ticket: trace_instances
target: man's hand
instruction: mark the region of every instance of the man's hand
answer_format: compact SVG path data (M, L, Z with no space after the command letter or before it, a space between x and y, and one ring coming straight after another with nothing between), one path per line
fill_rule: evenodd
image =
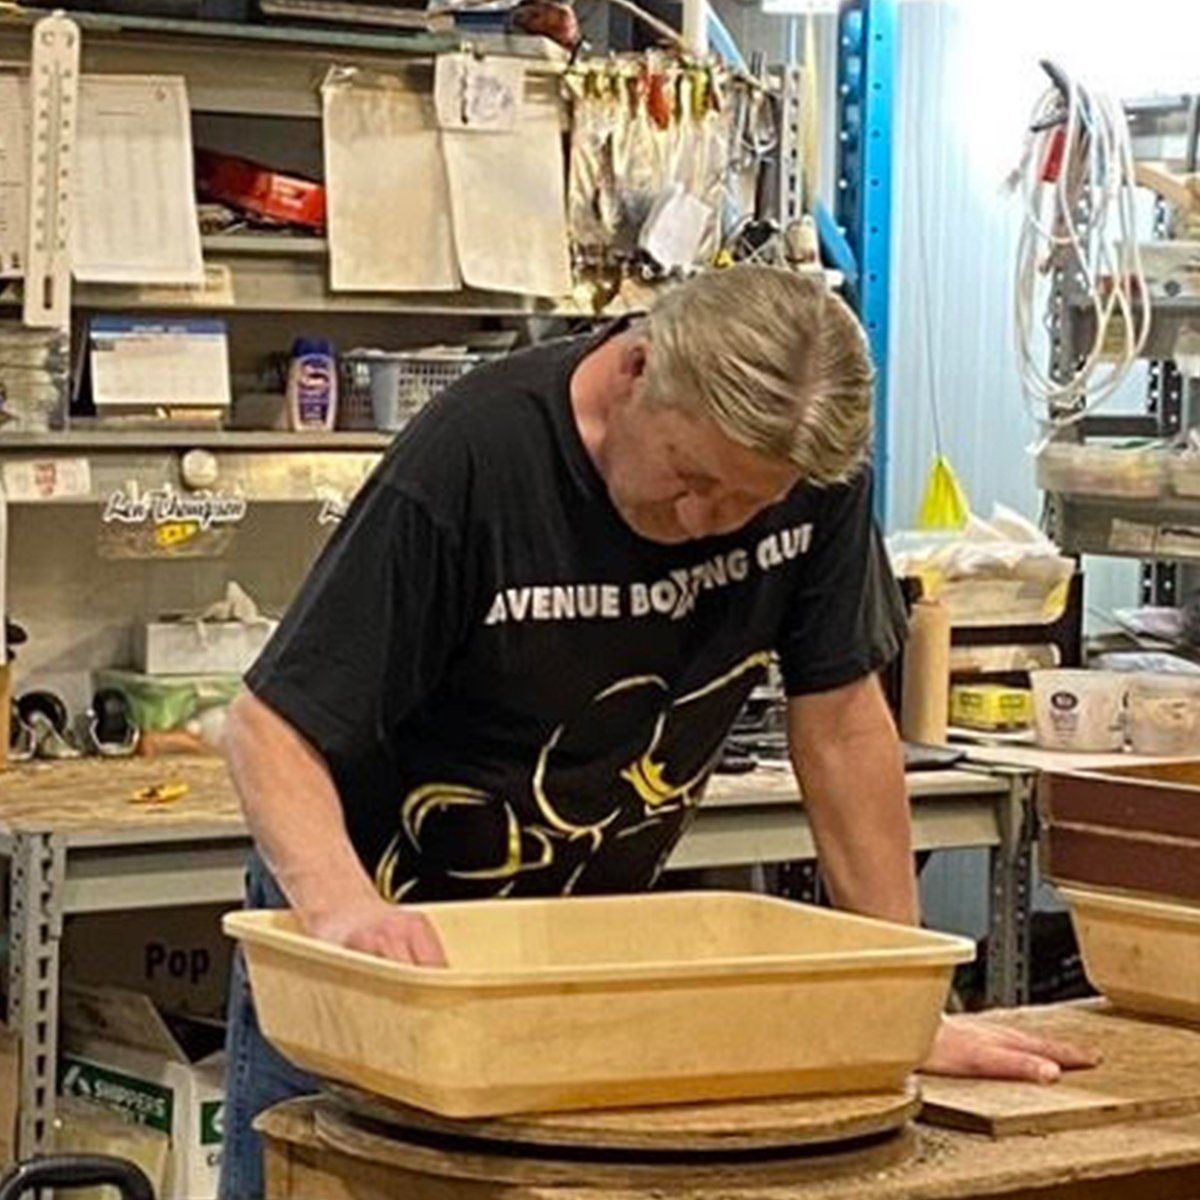
M1019 1080L1049 1084L1056 1081L1064 1070L1094 1067L1101 1060L1097 1053L1070 1044L1039 1037L973 1017L944 1017L932 1050L921 1070L927 1074Z
M352 949L395 961L431 966L446 966L446 958L439 938L432 924L425 916L391 904L380 898L367 900L337 910L326 916L305 921L306 931L314 937Z

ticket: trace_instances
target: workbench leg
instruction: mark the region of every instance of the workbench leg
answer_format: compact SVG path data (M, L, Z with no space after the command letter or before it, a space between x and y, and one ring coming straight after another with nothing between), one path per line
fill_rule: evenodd
M990 851L990 893L988 954L986 968L985 1000L988 1007L1010 1007L1028 1002L1031 925L1033 847L1034 838L1033 776L1011 775L1009 792L1001 801L999 816L1001 842Z
M20 1160L50 1149L55 1108L58 1020L59 952L62 930L62 897L65 868L65 848L60 838L51 834L15 834L10 897L9 1026L20 1038L20 1080L17 1149Z
M792 901L815 905L822 902L822 884L817 860L798 860L780 864L773 868L775 877L774 894Z

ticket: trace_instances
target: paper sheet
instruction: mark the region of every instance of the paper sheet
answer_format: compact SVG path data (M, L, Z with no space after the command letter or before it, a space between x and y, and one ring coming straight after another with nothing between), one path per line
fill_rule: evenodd
M228 407L231 403L226 329L221 321L184 319L161 321L99 316L92 318L90 330L93 397L98 410L121 407Z
M556 298L569 294L572 284L568 244L562 139L557 109L552 105L526 105L525 117L516 132L482 134L444 130L442 136L452 204L454 236L464 282L476 288Z
M435 63L434 100L439 126L444 129L469 129L479 132L511 132L521 120L524 104L525 72L523 63L519 59L497 57L481 58L469 53L440 54Z
M79 95L75 178L77 185L74 207L73 270L78 281L199 285L205 282L195 197L189 108L184 79L172 76L113 76L83 76Z
M0 73L0 278L22 275L26 250L29 158L27 141L29 125L28 87L26 81L13 74Z
M331 288L336 291L453 291L462 285L455 258L447 182L431 98L414 95L384 80L367 84L345 79L327 81L323 88L324 146L330 249Z

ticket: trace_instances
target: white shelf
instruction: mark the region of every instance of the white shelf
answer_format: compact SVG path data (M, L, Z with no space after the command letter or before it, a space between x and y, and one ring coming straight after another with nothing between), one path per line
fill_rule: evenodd
M597 315L578 308L531 297L466 289L442 293L357 293L329 291L327 260L304 238L302 247L288 251L280 243L287 239L271 238L268 249L249 246L207 255L207 264L228 268L232 284L233 304L188 289L144 288L126 285L76 284L73 297L74 308L104 311L139 312L185 311L198 312L296 312L352 315L377 314L511 318L609 319L617 313ZM20 306L21 282L9 281L6 287L0 283L0 308Z
M215 451L326 452L374 451L386 448L395 434L372 431L292 432L188 429L147 429L78 428L60 432L25 434L0 434L0 457L13 454L66 454L119 453L139 449L170 449L183 450L201 448Z
M531 75L526 94L552 95L568 55L562 49L544 38L473 33L460 30L440 34L355 32L326 28L304 28L131 17L71 12L83 29L82 70L89 73L144 74L149 60L157 73L185 76L193 111L310 119L320 117L320 83L329 67L346 65L411 78L414 85L429 89L434 55L475 46L482 52L509 54L524 58ZM30 28L43 12L19 11L0 19L0 61L23 62L28 60Z
M1136 559L1188 562L1200 562L1200 498L1171 496L1149 499L1128 499L1077 494L1052 493L1060 512L1059 539L1064 552Z
M390 435L372 434L285 434L171 430L158 433L11 435L0 438L0 471L14 464L86 458L89 486L87 494L50 497L9 494L10 507L66 506L72 508L103 505L115 492L126 491L133 481L142 493L166 486L185 494L191 491L182 480L181 460L189 449L206 449L214 455L218 472L212 491L243 496L250 503L323 503L330 500L348 501L379 462Z
M293 235L282 233L234 232L225 234L207 235L202 238L202 245L206 258L213 259L225 256L247 254L289 257L327 257L329 246L327 238L318 236Z

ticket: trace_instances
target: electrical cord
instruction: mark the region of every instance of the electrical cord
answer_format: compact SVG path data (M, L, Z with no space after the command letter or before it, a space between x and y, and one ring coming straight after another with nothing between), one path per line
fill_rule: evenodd
M1014 178L1023 200L1023 221L1018 243L1014 299L1017 360L1025 399L1035 417L1053 430L1073 425L1111 399L1125 381L1146 344L1151 324L1151 306L1137 238L1135 164L1127 120L1120 104L1043 64L1055 82L1033 106L1023 158ZM1052 270L1076 271L1095 320L1094 342L1063 379L1056 379L1044 363L1044 350L1035 343L1035 320L1044 278ZM1042 178L1046 163L1059 156L1057 175L1051 182Z

